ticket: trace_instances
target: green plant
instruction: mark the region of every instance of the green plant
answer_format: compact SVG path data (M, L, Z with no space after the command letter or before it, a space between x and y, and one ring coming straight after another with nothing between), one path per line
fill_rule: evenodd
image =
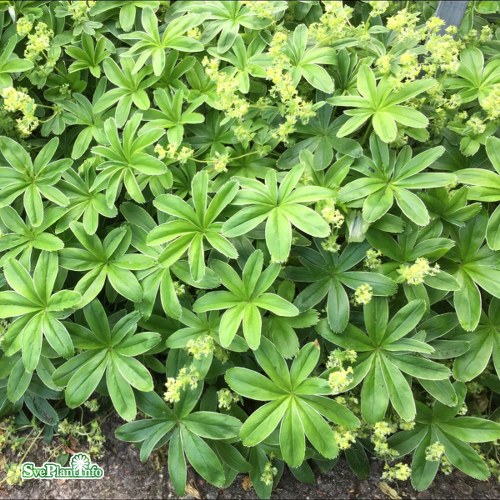
M13 424L5 424L6 443L31 443L54 436L59 448L79 434L97 455L102 452L100 417L85 425L82 413L100 408L127 421L115 431L119 438L141 446L141 460L166 456L176 494L185 495L188 464L208 482L226 488L242 473L247 473L259 498L269 498L287 466L300 481L314 481L313 469L330 470L342 454L360 479L369 476L370 456L384 461L383 481L411 480L417 490L428 488L438 470L448 473L455 468L483 481L500 470L494 442L499 439L500 293L500 111L499 24L493 2L471 2L460 27L448 26L436 16L436 2L311 2L61 1L0 2L0 418L13 414L22 434L15 439ZM6 469L6 483L19 482L19 466L13 461Z

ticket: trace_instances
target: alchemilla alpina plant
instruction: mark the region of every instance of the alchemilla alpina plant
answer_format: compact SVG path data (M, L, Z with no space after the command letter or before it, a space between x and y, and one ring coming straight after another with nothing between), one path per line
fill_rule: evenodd
M384 462L383 479L389 482L409 480L418 491L428 488L438 471L448 474L455 468L481 481L500 474L495 445L500 438L500 228L500 30L497 2L471 1L459 27L436 16L437 1L305 1L0 1L0 412L6 434L0 448L14 442L15 422L42 428L45 436L67 436L76 428L100 452L103 443L97 420L87 430L75 416L103 405L127 422L115 431L118 438L139 445L142 461L162 448L176 493L184 495L188 465L214 486L228 487L239 474L247 474L259 498L268 498L287 466L298 479L310 479L313 469L330 470L342 454L358 477L367 477L370 454ZM20 478L11 464L5 480L12 484Z

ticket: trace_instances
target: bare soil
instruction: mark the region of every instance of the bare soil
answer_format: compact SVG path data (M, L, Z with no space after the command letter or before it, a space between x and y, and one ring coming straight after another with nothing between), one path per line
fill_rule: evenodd
M138 450L133 446L115 439L114 430L119 424L118 420L105 423L106 444L104 457L97 461L105 469L105 477L100 480L26 480L21 486L7 487L0 487L0 498L21 499L94 499L162 499L177 498L171 487L165 466L155 466L151 460L144 464L140 463ZM381 465L376 462L372 464L370 477L366 480L358 480L342 459L332 471L318 476L315 484L311 485L302 484L287 472L283 476L280 485L274 492L272 498L277 499L345 499L358 498L381 499L393 498L412 499L500 499L500 484L493 480L486 482L477 481L459 472L455 472L448 476L439 475L430 489L424 492L416 492L408 482L396 484L389 488L380 484L380 475ZM208 484L190 470L188 493L185 498L216 499L257 499L253 489L245 489L246 484L244 476L239 477L231 487L225 490L218 489ZM36 451L28 458L40 465L44 460L41 451Z

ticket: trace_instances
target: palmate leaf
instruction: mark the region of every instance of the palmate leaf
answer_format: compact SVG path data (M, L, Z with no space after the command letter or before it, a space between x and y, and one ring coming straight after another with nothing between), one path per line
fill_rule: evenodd
M59 144L59 138L52 138L40 151L33 162L23 147L13 140L7 137L0 137L0 149L9 166L0 167L0 178L2 182L0 189L0 207L6 207L16 200L19 196L23 195L23 202L25 211L33 226L37 227L42 224L44 216L44 208L42 197L60 206L66 206L69 202L68 198L55 186L59 181L64 171L71 167L72 160L66 159L51 161Z
M364 161L366 166L361 172L367 176L356 179L342 187L339 192L339 200L345 203L351 203L363 199L363 219L367 222L372 223L377 221L389 211L395 201L403 213L413 222L419 226L425 226L429 224L430 218L425 204L418 196L410 191L414 189L437 188L448 185L454 182L456 178L453 174L439 173L420 173L443 155L445 149L440 146L430 149L412 157L411 149L406 147L396 156L388 149L387 145L373 134L370 138L371 159L366 157Z
M424 381L440 381L449 379L450 372L445 366L420 356L416 353L432 353L434 349L423 341L414 339L410 334L419 323L425 312L425 302L421 300L413 300L403 307L389 320L389 310L386 298L377 297L364 306L364 319L366 334L351 323L342 334L333 333L326 321L322 320L317 326L318 333L329 341L345 349L353 349L360 354L359 360L353 366L353 381L342 390L351 389L362 382L361 397L361 408L363 419L373 423L383 420L390 402L402 419L409 421L413 420L416 410L411 387L403 373Z
M65 394L66 405L73 408L79 406L89 398L105 375L107 388L113 404L119 415L126 420L134 420L136 413L136 402L133 387L139 391L148 392L153 390L153 380L149 371L135 357L148 351L160 341L160 335L154 332L136 333L137 323L141 315L136 312L116 318L114 323L110 324L105 311L100 302L96 300L84 307L84 315L89 328L72 323L64 324L75 339L75 345L84 351L59 367L53 374L54 382L60 387L66 387Z
M209 203L208 198L208 175L206 171L201 171L194 176L192 182L192 206L179 197L171 195L159 195L154 202L155 206L161 211L170 215L175 218L152 229L147 236L147 243L152 246L169 243L159 256L159 263L168 268L183 256L187 251L192 278L197 282L201 281L205 275L204 243L206 242L222 254L233 259L238 257L238 252L229 240L222 236L222 224L216 220L228 204L229 205L236 195L238 188L238 184L235 180L227 183L215 194Z
M73 291L65 290L53 293L58 271L58 259L55 253L42 252L38 259L36 266L32 275L18 261L11 259L4 264L4 274L8 284L13 291L0 292L0 318L14 318L6 333L3 345L4 352L10 356L21 350L23 364L27 372L32 372L36 369L41 355L43 339L62 357L68 358L73 355L73 341L66 328L57 318L65 315L80 302L81 298L80 294Z
M326 237L330 232L330 227L318 213L305 206L319 200L331 197L332 191L326 188L315 186L307 186L297 187L305 166L298 165L288 172L278 188L276 173L272 171L267 174L265 184L249 179L241 179L240 183L243 189L237 194L234 204L246 206L224 223L223 228L223 234L227 237L231 238L239 236L248 232L266 220L265 232L267 246L274 260L278 262L285 262L290 252L292 237L292 226L296 227L307 234L317 237Z
M132 301L139 302L143 299L143 290L133 271L150 268L154 259L146 255L127 253L130 246L132 237L130 229L125 227L117 228L110 232L103 242L95 235L86 234L82 223L72 222L70 228L82 248L66 248L61 251L61 266L67 269L87 273L76 283L75 290L82 294L80 308L92 301L97 296L104 286L107 279L115 291Z
M368 244L348 244L343 251L333 254L324 250L318 242L316 242L317 252L310 249L301 249L299 253L299 260L303 267L287 267L286 272L288 277L294 281L311 283L302 290L293 302L302 312L313 307L326 297L327 299L326 309L328 321L332 329L337 332L343 331L349 322L350 307L348 295L345 288L354 289L367 282L372 288L375 296L391 295L396 289L396 285L393 280L379 273L350 270L355 266L366 256Z
M389 446L399 452L401 456L413 452L412 471L411 479L413 487L418 490L424 490L431 484L439 467L439 461L426 461L426 448L435 443L443 445L446 458L456 467L465 473L477 479L485 480L489 477L490 473L482 458L468 443L480 443L489 441L496 438L500 435L500 427L498 423L479 418L457 416L463 404L466 392L465 385L457 381L454 385L459 398L458 403L451 408L436 402L431 410L420 402L417 403L416 425L413 430L400 432L388 439Z
M357 90L361 96L337 96L329 98L328 102L334 105L351 107L356 109L349 109L344 113L352 117L339 129L338 136L343 137L354 132L371 119L372 126L378 137L385 143L393 142L396 138L398 130L397 124L417 129L424 128L428 125L428 118L421 112L400 104L426 91L436 83L431 79L419 80L404 84L400 91L393 92L389 80L383 77L377 85L374 73L367 65L361 65L358 71L357 78Z
M169 441L169 459L168 466L173 478L173 484L177 494L183 495L186 487L186 459L199 474L213 485L222 486L224 482L224 474L222 464L223 458L220 452L221 448L217 447L213 441L224 440L236 437L241 425L239 420L233 416L207 411L189 411L184 414L177 409L182 407L182 403L172 411L166 403L154 392L138 393L137 402L139 407L149 418L127 423L116 430L116 436L125 441L137 443L142 443L140 456L142 461L146 461L153 449ZM240 463L246 464L245 460L238 451L229 445L225 450L234 455ZM181 402L189 396L184 393ZM210 446L205 440L210 440Z
M263 272L263 252L257 249L249 258L244 267L241 279L231 266L221 261L213 261L212 267L221 279L222 283L229 291L222 291L210 292L198 299L192 307L195 312L202 312L227 309L222 316L219 330L220 340L223 347L229 346L233 340L241 323L243 323L243 333L250 349L256 349L260 346L262 322L261 310L267 310L279 316L296 316L299 312L297 308L288 301L276 294L266 292L272 285L280 270L280 265L271 263Z
M330 470L341 451L358 478L366 479L373 448L369 438L377 422L402 419L405 430L385 437L393 459L411 464L413 487L425 490L445 463L477 479L487 479L491 466L485 459L500 434L487 402L499 392L500 236L500 152L498 100L500 73L492 2L477 2L460 28L460 37L440 34L431 2L416 2L409 13L395 3L387 10L375 2L147 2L19 2L5 10L0 35L0 418L11 417L15 425L56 429L61 418L70 420L94 399L128 422L117 431L117 437L138 445L142 462L158 450L167 452L169 475L177 497L185 494L189 468L219 489L227 489L241 473L249 476L258 498L270 498L287 466L298 480L313 484L315 468ZM475 37L471 15L479 12L482 32ZM442 449L444 460L430 461L429 456ZM482 385L482 394L474 394L474 379ZM356 417L350 410L357 397Z
M265 440L279 425L279 440L281 453L286 463L293 467L299 466L304 461L306 436L311 445L326 458L336 458L338 451L334 433L324 418L350 428L356 427L359 423L356 417L348 410L332 400L319 394L328 394L330 390L326 381L309 377L319 360L320 351L318 342L306 344L296 356L290 370L274 345L268 339L262 339L261 346L255 353L257 360L269 379L258 373L242 368L232 368L227 371L225 377L228 384L235 392L247 398L270 401L258 409L246 420L241 428L240 436L244 445L255 446ZM312 382L317 382L322 389L310 391L307 386ZM262 393L261 387L267 388L267 394Z

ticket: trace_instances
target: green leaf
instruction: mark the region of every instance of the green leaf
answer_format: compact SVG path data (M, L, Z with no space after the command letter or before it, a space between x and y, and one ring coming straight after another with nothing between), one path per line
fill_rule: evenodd
M231 368L226 372L225 377L226 381L231 389L244 397L262 401L274 400L279 399L285 396L286 392L281 389L273 382L257 372L244 368L237 367Z
M425 302L421 300L413 300L398 311L388 323L383 340L384 344L388 344L398 340L407 334L418 325L418 324L425 312Z
M179 426L173 433L169 442L168 457L168 465L169 477L170 477L175 490L176 494L184 496L187 479L187 471L183 445Z
M303 462L305 453L305 441L303 425L296 405L293 399L290 399L281 425L279 438L280 442L280 448L284 459L287 464L292 467L297 467Z
M106 371L106 378L107 388L114 407L120 416L125 420L129 421L134 419L137 411L135 399L133 391L128 381L121 374L115 357L113 355Z
M394 192L397 204L405 215L416 224L420 226L426 226L430 220L428 212L425 205L420 198L407 189L397 188Z
M248 419L244 423L241 428L240 437L244 446L255 446L268 437L276 428L283 417L288 407L288 400L282 398L266 404L254 411Z
M192 432L198 436L205 438L219 440L232 438L237 436L241 427L240 421L236 418L228 415L224 415L212 412L201 411L190 414L183 419L183 424Z
M410 386L400 371L391 361L391 359L384 357L382 360L382 364L384 377L387 387L392 405L401 418L407 421L413 421L416 413L415 402Z
M473 443L482 443L496 440L500 438L500 424L484 419L473 417L458 417L442 423L439 423L439 427L448 434L462 441Z
M436 432L438 440L445 446L445 455L451 463L453 465L466 474L476 479L485 480L489 478L490 473L486 465L475 450L467 444L443 432L438 429Z
M334 459L338 454L338 447L336 441L335 434L331 428L320 415L320 413L311 406L307 404L302 400L298 400L297 405L298 413L303 426L303 430L308 440L315 449L324 457L328 459Z
M276 208L271 211L267 222L265 231L266 237L266 243L273 259L278 262L283 262L287 260L290 252L292 237L292 230L291 225L284 211Z
M361 411L364 419L369 423L374 423L383 420L389 403L389 392L388 387L385 381L382 365L379 357L375 357L370 370L366 376L361 391Z
M80 405L87 400L94 391L101 379L107 366L107 352L103 350L97 352L86 362L77 368L69 380L65 393L65 399L66 403L70 408L74 408ZM54 375L54 380L57 384L57 377L65 365L58 369ZM67 362L68 367L75 365L74 361L78 358L73 358Z
M195 434L182 427L181 428L181 434L185 453L189 462L196 471L199 474L210 483L220 487L224 484L224 475L222 466L215 452L210 448L206 442Z

